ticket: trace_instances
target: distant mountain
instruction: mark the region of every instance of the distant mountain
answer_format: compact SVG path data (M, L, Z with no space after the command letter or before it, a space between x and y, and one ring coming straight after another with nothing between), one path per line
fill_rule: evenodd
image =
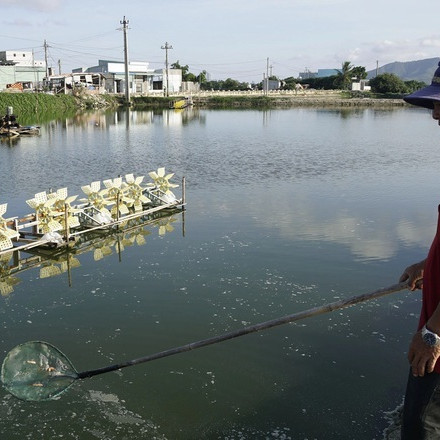
M438 65L440 58L430 58L422 60L406 62L395 62L379 67L377 74L390 73L394 74L404 81L411 80L423 81L427 84L431 83L433 75ZM376 70L372 70L368 72L368 79L372 78L376 76Z

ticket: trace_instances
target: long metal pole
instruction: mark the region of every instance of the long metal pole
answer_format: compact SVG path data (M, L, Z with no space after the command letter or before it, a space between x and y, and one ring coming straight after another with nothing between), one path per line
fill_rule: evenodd
M246 327L217 336L191 343L136 359L105 367L94 370L90 370L78 373L78 378L82 379L105 373L138 364L147 362L203 347L267 329L284 324L327 313L354 305L358 303L377 298L396 292L401 291L409 286L405 281L370 293L363 294L316 307L279 318Z

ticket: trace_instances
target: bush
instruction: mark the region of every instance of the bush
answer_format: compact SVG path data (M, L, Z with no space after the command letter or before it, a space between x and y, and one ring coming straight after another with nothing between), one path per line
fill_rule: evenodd
M371 90L376 93L389 94L397 94L408 93L407 87L403 81L398 77L394 74L389 73L385 73L376 76L369 81L369 85L371 86Z

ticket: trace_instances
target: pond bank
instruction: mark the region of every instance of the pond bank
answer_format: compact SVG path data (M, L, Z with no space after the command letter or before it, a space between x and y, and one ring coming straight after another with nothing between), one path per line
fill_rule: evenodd
M191 96L194 106L198 108L241 108L245 109L256 108L273 108L320 107L399 107L407 105L401 97L393 97L392 99L383 97L373 97L359 93L355 93L351 94L347 92L332 91L308 90L299 93L283 92L275 92L268 95L263 95L257 92L242 93L238 92L201 92ZM164 97L156 97L134 96L131 99L132 107L136 109L161 108L169 108L170 102L185 97L184 96Z
M211 108L259 108L263 107L274 108L315 107L383 107L406 106L405 102L401 99L354 98L340 95L310 94L302 94L300 95L257 96L222 96L200 97L193 97L193 102L196 107Z
M350 96L345 93L330 91L307 91L296 94L286 93L277 93L267 95L255 94L245 94L221 92L205 92L192 96L194 106L200 108L283 108L306 107L393 107L406 105L401 98L394 99L363 97L359 95ZM62 114L97 108L114 109L124 105L124 98L118 95L94 95L84 94L79 96L65 95L53 95L41 93L0 93L0 111L6 111L7 107L12 106L17 115L43 113ZM155 96L131 96L131 107L136 110L149 109L165 109L170 107L170 103L179 98L178 96L171 97Z

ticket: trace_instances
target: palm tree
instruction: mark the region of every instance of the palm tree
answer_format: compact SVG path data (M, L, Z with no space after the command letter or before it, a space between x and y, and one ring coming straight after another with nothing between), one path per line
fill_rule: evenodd
M354 67L351 63L350 61L346 61L342 63L342 67L341 70L338 70L337 77L335 81L335 86L344 90L346 90L350 89L353 75L353 71Z

